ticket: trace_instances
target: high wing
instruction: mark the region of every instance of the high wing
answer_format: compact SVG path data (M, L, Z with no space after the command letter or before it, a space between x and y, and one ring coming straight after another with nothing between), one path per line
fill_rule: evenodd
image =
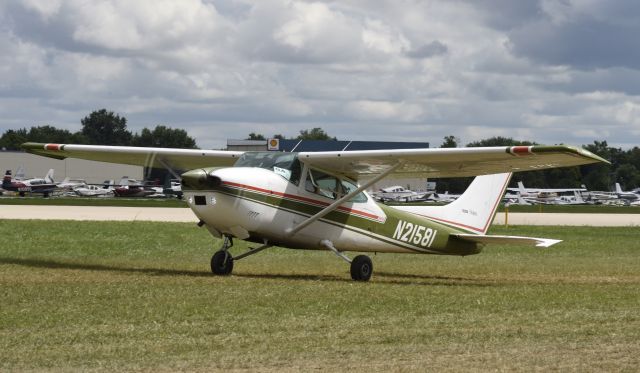
M507 147L452 148L321 152L299 152L299 159L310 166L318 168L356 180L365 179L382 173L399 164L388 176L392 178L417 177L461 177L543 169L564 166L573 166L607 161L586 150L569 146L515 146ZM244 152L161 148L59 144L26 143L21 146L29 153L60 159L74 158L151 167L167 167L186 170L204 167L231 166Z
M383 172L396 164L401 163L388 177L393 178L418 177L463 177L510 172L527 171L558 167L574 166L599 162L610 163L595 154L581 148L559 145L561 146L521 146L499 147L455 148L421 149L330 152L299 152L299 159L306 164L357 180L370 177Z
M224 151L208 150L161 148L84 145L31 143L24 143L21 147L30 153L57 159L74 158L122 164L161 168L170 167L174 169L187 170L205 167L232 166L243 153L236 151Z

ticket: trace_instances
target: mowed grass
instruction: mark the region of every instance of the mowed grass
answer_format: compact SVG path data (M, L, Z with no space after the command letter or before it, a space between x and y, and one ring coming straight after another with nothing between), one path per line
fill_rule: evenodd
M636 228L514 227L495 229L491 233L559 238L566 241L550 249L488 246L482 254L466 257L388 254L372 255L375 271L371 283L351 282L347 264L329 252L271 249L235 263L234 276L214 278L208 270L210 255L219 246L206 231L191 224L172 223L120 222L4 221L0 221L3 244L0 250L0 370L173 371L177 370L326 371L462 371L477 370L636 371L640 365L640 231ZM237 253L247 246L238 242L232 250Z

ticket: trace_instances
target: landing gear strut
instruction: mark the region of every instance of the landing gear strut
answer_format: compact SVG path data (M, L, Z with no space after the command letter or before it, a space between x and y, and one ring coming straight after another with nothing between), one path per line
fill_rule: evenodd
M334 247L332 242L328 240L324 240L320 242L320 244L333 252L338 256L350 264L350 271L352 279L356 281L362 281L364 282L369 281L373 272L373 267L371 259L365 255L358 255L352 260L343 253L339 251Z
M221 249L212 256L211 263L211 269L214 274L219 275L230 275L233 269L234 260L235 261L239 260L273 246L265 241L262 246L255 248L251 248L247 251L234 257L228 250L234 245L231 237L225 236Z

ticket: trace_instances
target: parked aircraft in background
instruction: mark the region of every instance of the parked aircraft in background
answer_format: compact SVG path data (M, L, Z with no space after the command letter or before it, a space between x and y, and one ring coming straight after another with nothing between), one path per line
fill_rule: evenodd
M509 195L504 197L511 204L525 205L538 204L587 204L581 197L581 193L588 191L584 186L580 188L526 188L522 182L520 181L517 188L507 188Z
M51 169L44 178L35 178L16 181L13 180L11 170L7 170L3 178L2 189L13 192L17 192L22 198L28 193L36 193L41 194L45 197L47 197L57 188L53 180L53 169Z
M126 176L124 176L121 180L118 187L117 185L113 190L113 194L114 193L116 197L144 197L149 196L156 193L156 191L148 189L140 182L134 179L131 179Z
M69 177L67 177L62 181L56 184L58 188L66 191L70 191L78 187L82 187L87 186L86 180L82 179L72 179Z
M85 197L93 197L114 196L114 189L110 186L88 185L84 185L86 186L81 186L73 188L73 192L78 195Z
M385 202L388 201L396 201L400 202L421 201L425 200L429 195L433 194L433 192L416 192L405 188L401 186L392 186L390 187L382 188L377 192L371 194L379 201Z
M615 194L621 199L628 202L633 201L640 199L640 195L630 191L623 191L619 183L615 183Z
M69 157L153 167L168 167L174 175L179 169L190 169L182 174L182 189L189 206L199 219L198 225L207 229L213 236L223 238L223 245L211 258L211 272L221 275L230 275L236 261L276 245L294 249L329 250L349 263L353 280L368 281L374 266L367 255L359 255L351 260L344 251L468 255L479 253L486 244L522 244L548 247L560 241L551 239L486 234L512 172L586 164L607 161L583 149L566 146L525 146L503 147L282 153L278 152L249 152L26 143L22 146L30 153L62 159ZM433 177L465 177L479 175L456 201L444 206L388 206L377 203L364 191L382 178ZM234 238L255 242L261 246L238 255L230 254Z
M446 193L434 193L431 197L430 195L429 199L436 202L446 203L449 203L454 201L458 199L461 195L462 194L451 194L447 191L444 192Z

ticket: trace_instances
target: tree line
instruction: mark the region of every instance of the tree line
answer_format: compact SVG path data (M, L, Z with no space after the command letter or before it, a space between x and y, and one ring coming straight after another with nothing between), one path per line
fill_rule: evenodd
M197 149L196 142L185 130L172 128L162 125L157 125L154 129L143 128L140 133L133 133L127 129L127 122L126 118L105 109L94 111L81 120L81 130L77 132L72 132L65 129L60 129L50 125L35 126L28 129L6 130L0 138L0 149L11 150L20 150L20 144L27 142L64 143L98 145L154 147L180 148Z
M617 181L623 189L632 189L640 186L640 148L636 146L628 150L609 146L606 141L595 141L591 144L581 146L612 163L610 164L595 164L573 167L568 167L515 173L510 184L514 185L521 180L526 187L545 188L578 188L584 185L590 190L609 191ZM539 145L534 142L517 140L499 136L469 143L466 147L505 146L521 146ZM464 190L471 179L440 179L438 189L448 190L455 194ZM445 137L441 147L458 147L460 142L456 137L451 135Z
M127 129L127 119L104 108L93 112L81 120L81 130L75 133L49 125L5 131L0 138L0 149L11 150L19 150L22 143L27 142L69 143L77 144L158 147L197 149L196 142L185 130L172 128L159 124L154 129L143 128L140 133L133 133ZM593 144L583 145L584 148L610 161L612 164L596 164L574 167L515 173L512 182L513 186L519 180L529 187L546 188L572 188L584 185L591 190L611 190L614 183L619 182L623 189L632 189L640 186L640 148L636 146L628 150L609 146L606 141L594 141ZM537 145L533 142L504 137L493 137L465 144L467 147ZM437 179L438 192L462 193L472 178L446 179ZM323 140L334 141L338 138L329 135L321 128L317 127L307 130L301 130L297 136L291 139L308 140ZM456 136L444 136L441 148L461 146L460 141ZM266 140L264 135L253 132L248 135L247 140ZM282 134L274 134L272 138L286 139Z

